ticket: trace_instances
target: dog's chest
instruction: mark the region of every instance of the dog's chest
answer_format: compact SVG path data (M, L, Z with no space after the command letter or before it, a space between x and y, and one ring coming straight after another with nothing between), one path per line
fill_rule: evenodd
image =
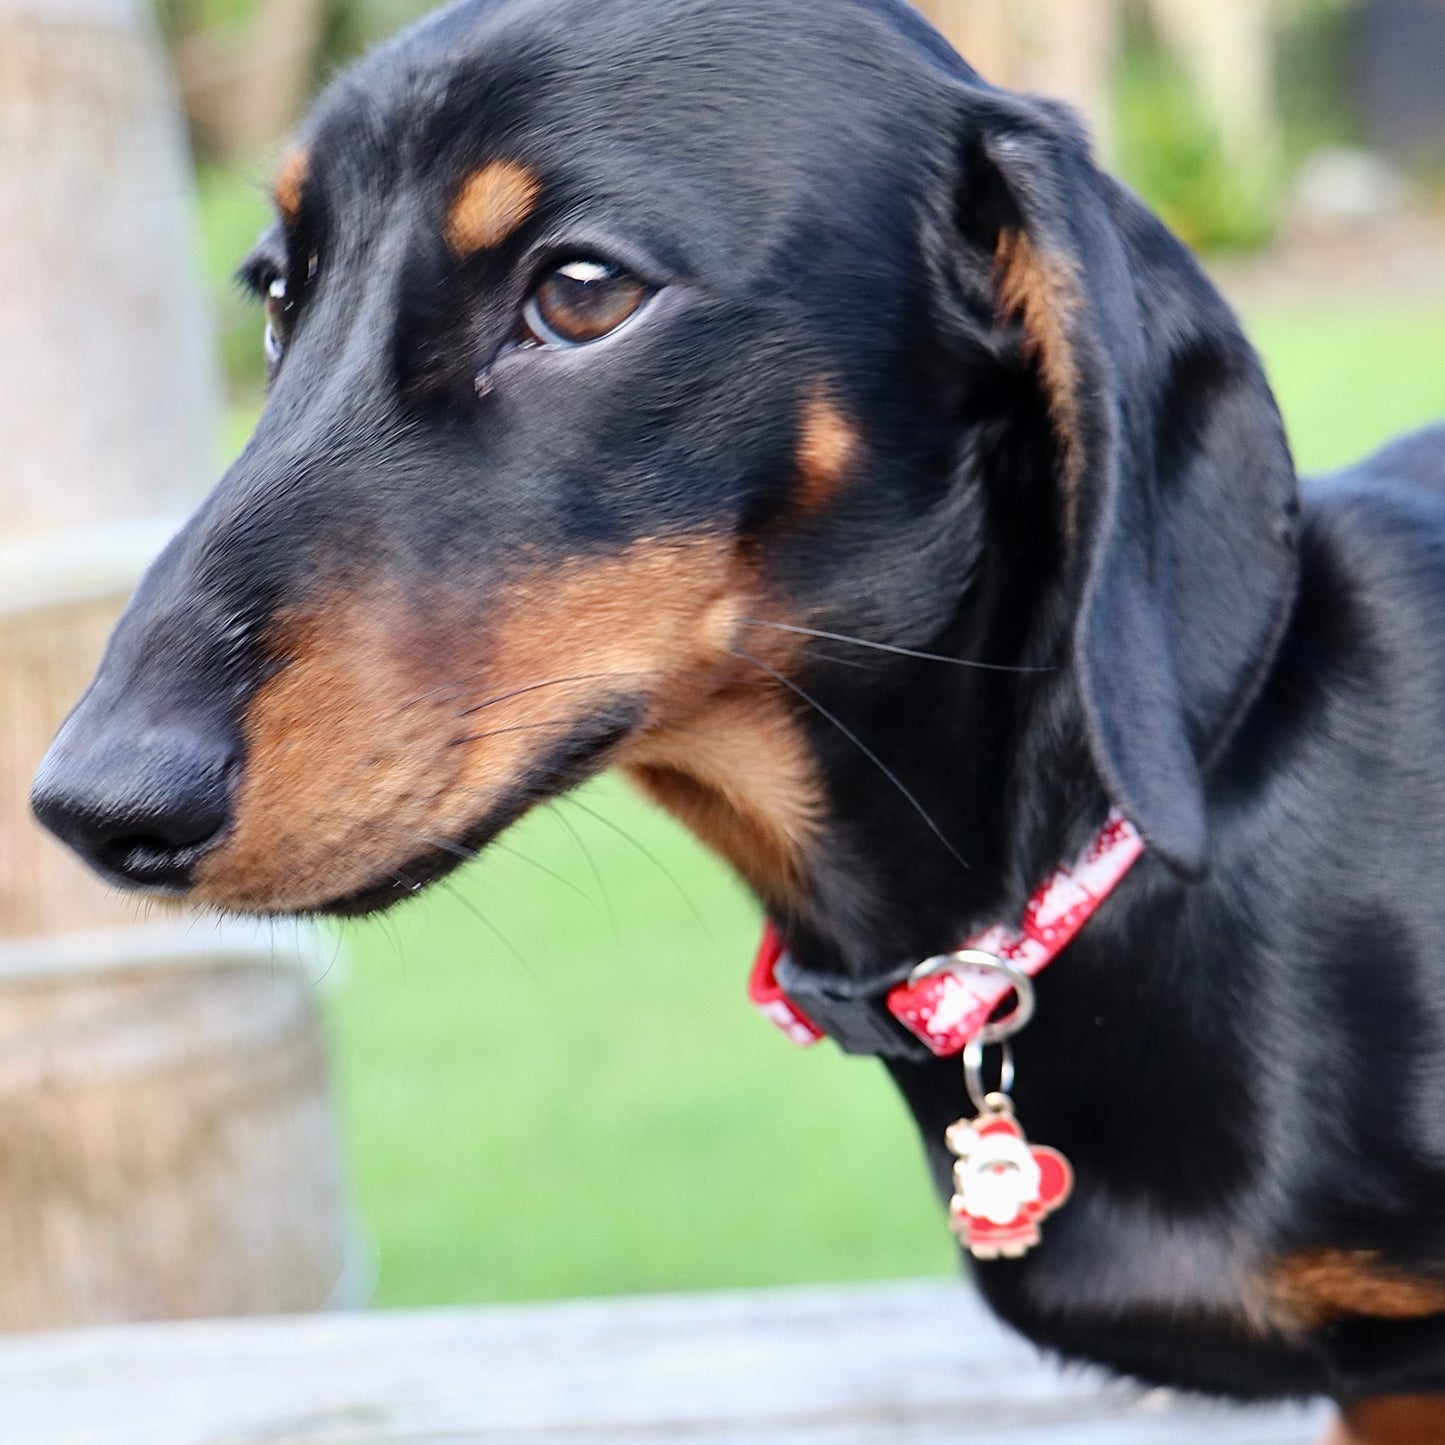
M992 1306L1007 1322L1044 1347L1164 1386L1250 1396L1324 1391L1328 1382L1325 1358L1303 1332L1292 1336L1278 1329L1272 1300L1249 1250L1218 1225L1168 1218L1142 1201L1127 1199L1084 1179L1073 1201L1047 1225L1041 1247L1025 1260L978 1266L977 1280Z

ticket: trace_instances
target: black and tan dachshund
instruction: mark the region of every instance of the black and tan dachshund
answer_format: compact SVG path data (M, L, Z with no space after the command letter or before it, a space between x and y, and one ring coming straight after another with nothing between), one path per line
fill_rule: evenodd
M1429 432L1301 492L1269 385L1230 311L1167 230L1097 167L1068 113L988 86L899 0L460 0L334 82L279 172L276 222L243 272L267 309L271 397L247 450L147 575L35 782L35 813L111 881L229 911L355 914L388 907L454 867L535 804L616 765L730 861L763 900L817 1006L832 983L903 1090L946 1185L945 1128L971 1110L957 1061L935 1060L879 1009L885 983L992 924L1016 922L1031 892L1117 812L1138 828L1145 852L1037 986L1037 1016L1015 1043L1018 1116L1073 1162L1077 1188L1028 1256L979 1265L978 1280L998 1314L1046 1348L1150 1381L1243 1399L1332 1395L1353 1441L1445 1440L1445 435Z

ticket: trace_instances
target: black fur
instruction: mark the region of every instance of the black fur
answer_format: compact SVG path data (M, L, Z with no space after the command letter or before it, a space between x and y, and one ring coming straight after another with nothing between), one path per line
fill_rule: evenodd
M806 965L861 980L950 947L981 923L1015 918L1030 891L1119 804L1147 835L1149 853L1040 986L1038 1018L1017 1042L1020 1116L1075 1162L1079 1189L1030 1258L977 1270L997 1312L1043 1345L1148 1380L1240 1397L1445 1392L1445 1319L1352 1321L1292 1333L1249 1314L1251 1293L1279 1260L1317 1249L1368 1251L1405 1277L1445 1282L1445 432L1425 434L1299 494L1276 407L1237 322L1179 244L1094 162L1066 114L988 87L896 0L462 0L334 84L306 127L311 159L301 216L265 240L252 276L287 275L295 313L269 407L247 452L149 576L36 784L40 817L121 881L184 889L223 782L242 773L246 701L278 662L260 645L268 622L338 572L460 584L484 600L519 561L607 555L640 538L703 533L741 539L777 592L814 628L989 665L961 666L834 644L812 648L791 680L827 712L799 710L828 808L800 893L767 900ZM542 258L581 249L624 261L660 289L630 337L585 360L515 346L516 316ZM511 244L459 263L439 240L457 178L497 153L524 159L546 183L538 212ZM803 523L789 513L799 398L818 376L863 438L861 476ZM997 255L1020 232L1058 283L1055 392L1020 316L1001 310ZM956 1063L890 1065L945 1182L942 1128L967 1108ZM568 778L602 763L643 712L624 696L561 751ZM552 764L470 836L483 843L527 801L563 783ZM387 884L338 908L393 901Z

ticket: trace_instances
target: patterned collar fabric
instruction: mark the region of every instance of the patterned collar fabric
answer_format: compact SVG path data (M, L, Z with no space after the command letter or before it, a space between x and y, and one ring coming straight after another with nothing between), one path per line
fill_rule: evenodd
M748 985L751 1001L795 1044L806 1047L830 1035L848 1052L919 1058L956 1056L975 1038L1013 988L999 973L960 966L913 981L911 966L861 988L840 980L811 977L793 961L775 927L768 924ZM1114 811L1078 860L1055 871L1030 898L1019 926L996 924L969 937L959 949L985 953L1034 978L1059 956L1118 885L1145 850L1143 840L1129 820Z

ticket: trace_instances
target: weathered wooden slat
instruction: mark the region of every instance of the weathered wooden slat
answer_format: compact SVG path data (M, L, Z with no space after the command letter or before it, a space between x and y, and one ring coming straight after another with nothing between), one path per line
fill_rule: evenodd
M1307 1445L1320 1433L1320 1412L1224 1412L1103 1384L1087 1371L1058 1371L996 1325L966 1289L942 1282L419 1313L315 1316L297 1319L135 1327L17 1339L0 1344L0 1439L32 1445L458 1445L464 1442L735 1445L969 1445Z

